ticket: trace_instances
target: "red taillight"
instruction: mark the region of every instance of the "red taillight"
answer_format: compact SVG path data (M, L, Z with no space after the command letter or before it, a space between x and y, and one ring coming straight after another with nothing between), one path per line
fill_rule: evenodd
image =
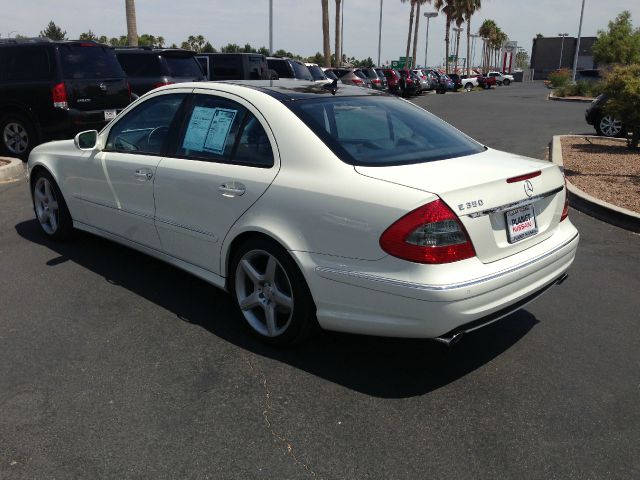
M174 84L176 82L157 82L152 85L152 87L153 89L165 86Z
M353 84L358 85L360 85L364 83L363 80L362 80L358 78L355 78L352 80Z
M380 84L381 82L381 80L379 79L373 79L372 82L374 84Z
M527 180L541 175L541 171L536 171L531 173L519 176L513 177L507 179L507 183L515 183L521 181Z
M414 210L403 217L390 226L382 235L380 239L380 244L383 250L392 256L418 263L435 264L449 263L475 257L475 251L464 227L454 213L442 200L438 199Z
M569 210L569 193L568 191L566 178L566 176L564 180L565 182L565 199L563 209L560 220L561 221L565 220L568 216Z
M68 109L68 102L66 89L64 84L65 83L61 82L54 85L52 89L52 96L53 104L55 108Z

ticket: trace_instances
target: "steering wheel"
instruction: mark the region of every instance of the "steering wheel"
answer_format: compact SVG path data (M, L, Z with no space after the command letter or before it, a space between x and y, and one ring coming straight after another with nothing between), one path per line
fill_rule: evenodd
M161 149L167 134L169 131L169 127L164 126L154 128L150 131L146 138L146 149L149 151L155 151L156 147L158 151Z

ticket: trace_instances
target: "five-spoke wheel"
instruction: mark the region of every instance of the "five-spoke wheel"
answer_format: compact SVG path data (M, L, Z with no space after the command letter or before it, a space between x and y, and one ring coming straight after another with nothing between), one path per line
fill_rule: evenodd
M71 217L63 197L55 181L49 173L44 170L40 170L35 173L32 184L33 186L32 195L34 210L41 229L47 237L57 240L61 240L69 236L73 229Z

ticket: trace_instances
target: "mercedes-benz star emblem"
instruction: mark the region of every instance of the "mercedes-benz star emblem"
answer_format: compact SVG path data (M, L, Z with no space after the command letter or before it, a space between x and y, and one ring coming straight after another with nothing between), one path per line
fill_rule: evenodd
M103 91L107 91L107 85L105 83L101 83L99 86L99 88Z
M532 196L534 191L532 183L528 180L526 180L524 184L524 190L527 196L530 197Z

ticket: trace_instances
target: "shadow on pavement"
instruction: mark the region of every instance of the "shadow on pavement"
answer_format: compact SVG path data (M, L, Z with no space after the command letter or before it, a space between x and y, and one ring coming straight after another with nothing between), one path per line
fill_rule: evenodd
M45 246L60 255L46 263L52 267L69 260L105 278L109 283L121 286L175 314L178 319L201 326L220 338L253 353L277 360L358 392L382 398L404 398L425 394L453 382L489 362L520 340L538 322L534 316L523 310L466 336L451 350L430 340L382 338L324 332L303 345L290 349L279 349L263 344L247 333L229 295L189 274L141 253L89 234L78 233L77 238L66 243L54 243L43 237L35 219L15 225L17 233L26 240Z

